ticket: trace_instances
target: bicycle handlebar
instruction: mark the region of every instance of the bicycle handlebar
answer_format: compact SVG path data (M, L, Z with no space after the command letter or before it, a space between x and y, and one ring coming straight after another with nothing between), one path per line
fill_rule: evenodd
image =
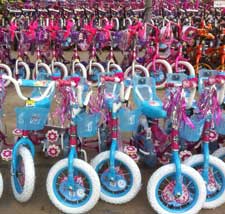
M25 97L22 93L21 89L20 88L20 84L21 86L23 82L20 80L18 80L18 81L11 77L4 74L3 76L2 74L2 79L8 80L12 82L14 85L15 86L18 97L23 100L26 101L30 99L29 97ZM47 98L49 94L55 87L55 82L50 82L48 85L48 86L42 95L38 97L32 97L32 101L33 100L36 102L40 101L46 98L46 96ZM35 86L35 82L36 83L41 81L33 81Z

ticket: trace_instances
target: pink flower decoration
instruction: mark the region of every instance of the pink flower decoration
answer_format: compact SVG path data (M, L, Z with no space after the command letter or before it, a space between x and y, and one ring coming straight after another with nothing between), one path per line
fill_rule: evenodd
M51 143L53 143L57 141L59 136L58 132L56 130L52 129L53 130L49 130L46 134L46 136L47 140Z
M60 150L59 146L52 144L54 145L50 145L47 150L47 152L49 156L54 158L59 156L60 152Z
M12 149L6 148L8 149L4 149L1 153L1 158L6 161L10 161L12 158Z

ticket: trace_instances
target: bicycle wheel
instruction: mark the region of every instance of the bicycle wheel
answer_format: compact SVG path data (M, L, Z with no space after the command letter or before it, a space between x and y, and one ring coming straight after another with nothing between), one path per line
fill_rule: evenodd
M110 64L109 68L109 72L114 73L122 72L122 68L117 64L113 64L115 63L111 64Z
M27 63L26 63L22 61L18 62L18 69L16 74L16 69L14 69L13 75L15 79L30 79L30 69Z
M96 62L92 63L91 64L91 72L90 69L90 65L87 66L88 80L90 85L91 84L93 86L97 86L98 84L98 80L99 76L98 78L99 74L100 74L105 72L104 67L99 63L94 63Z
M215 69L221 71L225 71L225 64L219 66Z
M161 89L165 87L166 82L168 73L172 73L172 69L169 63L165 60L157 59L155 62L155 72L153 68L153 64L152 62L147 65L147 67L146 67L150 74L150 76L154 78L156 82L156 87L157 89Z
M3 74L9 75L7 76L12 76L12 72L9 66L5 64L0 64L0 72L1 76ZM4 80L4 85L5 87L9 86L10 82L11 84L10 80Z
M225 166L224 162L217 158L210 155L209 158L209 167L208 174L209 174L208 178L209 180L207 184L206 182L207 197L203 207L207 209L212 209L217 207L221 205L225 202ZM202 174L203 170L204 162L204 156L201 154L197 155L194 155L187 159L184 163L185 164L192 167Z
M99 179L96 173L90 165L84 161L79 159L73 159L74 175L74 187L71 187L68 181L68 159L66 158L59 161L55 164L53 166L50 170L47 177L46 186L48 195L52 203L60 210L65 213L72 213L70 214L79 213L86 213L90 210L95 206L99 199L100 191L100 184Z
M23 146L21 146L18 151L17 157L17 163L16 170L14 173L12 170L12 165L11 168L11 183L13 191L14 196L18 202L27 202L31 197L33 193L35 184L35 170L33 158L31 153L30 150Z
M195 76L195 72L194 68L189 62L183 61L179 61L178 64L177 71L175 71L175 64L174 62L171 66L174 74L176 72L179 73L184 73L188 75L189 76Z
M75 63L74 65L73 63L72 70L72 75L76 75L80 77L84 77L82 78L87 79L87 71L85 67L82 63Z
M201 209L205 201L206 197L206 190L204 182L202 178L198 172L192 168L181 164L182 178L182 195L178 196L174 195L175 183L175 164L169 164L159 168L158 170L154 172L148 182L147 189L147 193L148 199L151 205L155 211L159 214L172 214L176 213L189 214L197 214Z
M59 62L54 62L53 67L51 65L52 73L53 74L59 74L61 78L62 79L63 79L68 76L68 70L67 68L63 63ZM54 66L54 70L53 68Z
M204 62L200 63L197 65L195 65L193 66L196 74L197 76L199 73L199 71L203 69L212 70L212 66L207 63L202 63Z
M32 75L32 79L34 80L38 79L39 80L45 80L49 78L50 75L51 77L51 70L49 66L47 64L43 63L38 63L38 66L37 64Z
M149 77L149 73L147 69L144 66L137 64L134 67L134 71L132 71L132 66L128 67L124 73L124 77L127 78L127 77L132 78L134 75L144 77Z
M120 204L127 203L135 197L139 191L141 187L141 174L139 169L137 165L132 158L122 152L116 151L115 156L115 175L111 177L109 165L110 152L108 150L97 155L91 162L91 164L96 171L99 176L101 184L101 199L109 203L116 204Z

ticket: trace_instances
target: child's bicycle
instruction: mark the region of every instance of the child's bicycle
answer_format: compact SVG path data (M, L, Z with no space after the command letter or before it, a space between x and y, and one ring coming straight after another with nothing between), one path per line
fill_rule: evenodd
M191 118L192 121L195 121L195 128L190 128L185 125L181 126L181 134L183 139L187 142L196 142L195 138L198 139L200 138L200 142L202 146L202 154L197 154L192 156L185 160L184 164L192 167L198 171L201 175L204 180L207 192L207 196L203 208L209 209L213 209L221 205L225 202L225 166L223 161L216 157L210 154L209 146L217 137L215 130L215 125L220 121L220 117L221 113L220 106L218 100L218 95L214 85L218 84L222 88L224 84L224 80L223 76L212 76L204 81L204 88L199 98L198 103L198 109ZM202 129L198 131L199 124L202 124Z
M80 136L80 133L84 133L86 130L89 134L94 127L97 130L96 124L93 128L93 125L92 121L86 121L82 124L82 115L84 114L84 110L88 103L90 98L91 92L88 92L84 97L84 85L79 85L80 78L73 78L66 80L56 80L57 87L66 89L66 93L62 93L61 96L68 98L68 102L67 106L70 116L69 130L68 132L69 150L68 157L64 158L53 165L48 174L46 184L48 195L52 203L60 210L66 213L86 213L94 207L98 201L100 194L100 182L97 174L89 164L78 158L79 146L79 138L87 135Z
M100 179L101 185L101 199L109 203L116 204L121 204L126 203L133 199L137 194L141 187L141 176L140 171L137 165L133 159L127 155L120 151L121 147L119 136L119 126L122 131L137 124L138 118L136 113L134 111L131 115L127 109L121 108L123 102L127 102L129 98L131 87L127 88L127 90L124 89L123 75L122 73L118 73L110 75L110 74L101 75L100 78L101 81L99 85L103 91L103 106L105 106L108 117L106 125L109 127L109 132L108 132L110 140L110 151L105 151L100 153L92 160L91 164L97 172ZM126 117L128 113L128 117Z
M26 106L22 107L16 108L17 124L17 128L20 129L21 136L15 144L13 148L12 154L11 171L11 181L14 197L20 202L25 202L29 200L33 194L35 182L35 171L34 160L33 160L35 152L34 146L32 142L29 138L29 132L32 131L42 130L47 120L50 107L50 97L53 93L54 89L54 82L50 83L46 81L18 80L18 81L7 75L2 75L1 78L3 80L8 80L13 83L16 89L17 94L22 100L26 102ZM20 86L35 87L40 87L47 88L43 92L41 96L29 97L24 96L21 91Z
M172 129L170 133L170 142L172 153L172 163L166 165L161 167L153 173L151 177L148 182L147 191L148 199L151 205L156 212L162 214L178 213L189 214L191 213L194 214L198 213L203 206L206 199L206 190L204 181L198 172L192 168L181 163L179 155L179 149L178 132L180 123L182 120L183 114L182 107L185 102L184 91L184 85L177 85L173 83L168 83L167 87L173 88L176 87L176 90L171 90L176 94L171 94L170 99L176 96L176 103L172 102L170 104L168 114L167 116L171 118L172 125Z

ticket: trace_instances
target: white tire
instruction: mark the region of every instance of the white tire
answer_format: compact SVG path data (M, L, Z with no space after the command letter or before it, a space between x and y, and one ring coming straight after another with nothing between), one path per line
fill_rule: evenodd
M0 172L0 199L2 197L4 186L2 175Z
M181 65L187 68L188 74L187 75L195 76L195 70L193 66L188 62L184 61L179 61L178 64L178 66ZM173 69L175 68L175 63L174 63L171 65L173 72L177 72Z
M104 73L105 71L104 67L99 63L95 62L94 62L92 63L91 64L91 68L96 67L99 72L100 73ZM90 63L87 67L87 72L88 76L91 75L93 75L93 71L90 71ZM89 81L88 80L89 84L95 87L98 85L98 81L95 82L94 80L94 82L90 80Z
M156 170L150 178L148 182L147 189L147 196L150 203L153 209L159 214L172 214L176 213L189 214L198 214L201 209L205 201L206 197L206 190L204 182L202 178L198 172L192 168L184 165L182 163L181 168L182 173L187 175L193 180L194 180L198 189L198 197L194 205L184 212L176 212L172 210L164 209L158 201L158 199L156 195L156 192L158 192L158 182L166 176L175 173L175 165L173 164L169 164L164 166L163 166Z
M11 69L8 65L4 64L1 63L0 65L0 69L1 71L4 70L4 74L8 75L8 76L12 77L12 73ZM5 87L10 86L8 85L12 82L9 80L5 80L4 83L5 81L4 85Z
M222 205L225 201L225 187L223 191L224 192L218 193L221 195L218 197L216 197L216 199L208 201L209 200L206 200L203 206L203 208L208 209L213 209ZM220 172L224 179L222 184L224 187L225 183L225 163L221 160L211 155L209 157L209 164L215 166ZM195 168L195 165L203 164L204 162L204 156L201 154L196 155L192 156L185 161L184 164L192 167ZM222 189L224 188L222 187L221 187Z
M54 72L53 67L59 67L61 70L62 74L61 75L62 80L63 79L68 76L68 70L66 66L62 63L61 62L57 62L55 61L52 68L52 65L51 67L52 71L52 75Z
M116 197L112 197L106 194L105 194L102 190L100 195L101 199L109 203L114 204L122 204L126 203L130 201L137 195L141 188L141 174L139 169L137 165L134 160L127 155L121 152L117 151L116 150L115 156L116 160L118 160L124 164L130 171L133 177L133 182L132 186L129 191L124 195ZM102 162L109 160L110 153L108 150L97 155L91 162L91 164L96 171L98 167Z
M87 71L85 67L82 63L78 62L80 63L74 63L72 67L72 74L75 74L76 72L76 68L80 68L80 69L82 73L82 77L85 79L87 79Z
M51 70L49 66L45 63L41 63L43 62L39 63L38 64L36 68L35 67L33 74L32 75L32 79L35 80L36 80L36 76L37 77L39 73L39 70L42 66L44 68L48 75L51 75Z
M134 74L131 73L133 73L132 70L132 66L128 67L124 73L125 80L127 77L133 77L135 75L135 71L136 69L140 71L144 74L144 77L149 77L149 73L147 69L143 66L138 64L137 63L134 67Z
M220 148L215 151L214 152L212 155L220 159L224 160L225 154L225 147L222 147Z
M35 183L35 168L33 158L31 153L30 150L23 146L21 146L18 150L18 156L20 156L22 160L24 167L24 182L23 191L20 193L17 191L14 180L14 176L12 170L12 166L11 169L11 183L14 196L17 201L22 202L26 202L31 198L34 191Z
M53 165L48 174L46 184L47 192L50 199L53 204L60 210L65 213L71 214L86 213L92 209L97 203L99 199L100 195L100 184L98 176L94 170L89 164L82 160L78 159L74 159L73 164L73 166L87 173L91 181L92 189L92 193L88 201L83 205L77 207L67 206L60 201L56 196L54 190L53 183L54 185L54 179L58 172L63 169L68 167L68 159L66 158L59 161L55 164Z
M113 22L113 27L115 31L119 31L120 26L119 23L119 19L117 17L113 17L111 20L112 24Z
M109 65L109 72L117 70L115 71L119 72L117 71L122 72L122 68L117 64L113 64L115 63Z
M26 63L22 61L19 61L18 64L18 68L21 66L25 68L25 79L30 79L30 72L31 74L30 70L29 65ZM13 74L14 78L16 78L16 75L15 68Z
M156 59L155 63L157 64L161 64L165 67L166 71L165 75L168 75L166 74L168 73L172 73L172 68L170 64L165 60L160 59ZM157 84L157 81L156 83L156 87L157 89L161 89L165 87L167 77L165 76L165 80L161 83ZM148 72L152 72L154 71L150 71L150 67L151 68L153 63L152 62L148 64L146 68L147 68Z

